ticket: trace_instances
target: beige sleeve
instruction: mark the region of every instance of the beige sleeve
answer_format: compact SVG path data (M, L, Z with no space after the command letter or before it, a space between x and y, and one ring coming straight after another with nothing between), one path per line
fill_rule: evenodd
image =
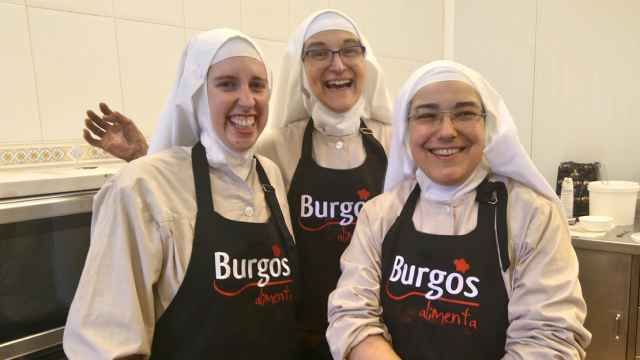
M112 359L129 358L135 355L149 355L155 321L153 286L161 273L163 257L159 225L154 223L139 196L130 188L121 186L112 178L98 193L94 201L90 248L77 290L71 306L65 329L63 344L66 355L71 359Z
M329 326L327 332L327 337L334 359L344 359L352 349L367 337L373 335L381 335L390 340L388 331L382 320L382 310L379 295L381 272L381 245L387 229L380 216L382 207L380 196L365 204L358 217L358 221L350 244L341 257L341 267L342 273L336 289L331 293L328 303L328 314Z
M507 332L506 353L503 359L585 359L585 347L589 344L591 335L583 325L586 314L586 308L578 279L578 264L576 255L571 244L567 223L557 205L526 189L512 191L509 195L510 233L514 253L511 272L511 290L508 312L510 324Z

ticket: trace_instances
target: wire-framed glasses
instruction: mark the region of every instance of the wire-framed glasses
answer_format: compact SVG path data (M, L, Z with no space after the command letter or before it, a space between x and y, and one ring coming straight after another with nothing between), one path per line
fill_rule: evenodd
M365 46L361 45L350 45L334 50L326 48L312 48L304 50L302 56L302 60L308 59L312 61L320 63L331 62L335 54L339 54L342 61L347 61L354 60L360 58L364 55L366 50Z
M477 110L461 109L442 111L426 108L418 108L413 113L408 116L408 120L433 127L438 128L442 125L445 115L448 115L454 126L461 127L472 125L477 121L486 117L486 112Z

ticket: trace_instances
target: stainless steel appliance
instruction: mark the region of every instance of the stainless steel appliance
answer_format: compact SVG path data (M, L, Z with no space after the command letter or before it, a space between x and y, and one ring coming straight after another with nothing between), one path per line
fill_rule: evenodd
M76 289L89 246L92 198L96 190L24 198L0 199L0 359L65 359L61 346L63 330L69 307Z

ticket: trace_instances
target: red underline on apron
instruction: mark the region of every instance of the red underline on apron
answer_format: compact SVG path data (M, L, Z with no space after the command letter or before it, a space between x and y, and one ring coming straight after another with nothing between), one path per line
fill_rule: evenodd
M396 296L391 293L389 289L389 284L387 281L385 288L386 293L389 298L395 301L405 300L404 299L410 296L416 296L425 297L426 293L422 292L415 291L411 291L401 295ZM481 305L479 303L460 300L451 299L443 297L438 298L430 301L441 301L451 303L464 305L478 307Z
M330 225L334 225L339 223L339 220L336 220L328 221L324 224L316 228L310 227L308 227L302 224L302 220L303 219L299 218L298 222L301 228L306 231L315 232L320 231L326 227Z
M243 292L247 289L251 287L258 287L258 282L250 283L245 285L236 291L226 291L217 286L216 282L214 280L213 284L213 288L220 294L225 296L230 297L236 296ZM289 280L285 280L270 282L262 288L266 287L287 284L288 284L294 281L290 278Z

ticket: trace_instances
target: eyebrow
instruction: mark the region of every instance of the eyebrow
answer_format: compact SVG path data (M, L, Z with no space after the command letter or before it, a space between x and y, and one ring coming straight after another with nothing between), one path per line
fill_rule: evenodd
M214 82L223 81L237 80L238 78L237 76L229 75L221 75L212 79ZM252 76L250 80L251 81L261 81L263 82L268 83L268 79L258 76Z
M456 109L466 107L473 107L482 108L482 106L478 103L474 101L464 101L462 102L457 102L454 106L453 108ZM440 109L440 105L436 103L424 103L426 104L421 104L416 106L413 110L420 110L425 109L432 110L436 110Z
M327 47L327 43L320 41L310 42L306 47L305 45L304 49L307 49L315 47ZM352 44L360 44L361 42L359 39L355 38L349 38L344 40L343 39L342 46Z
M258 76L253 76L251 79L251 81L258 80L265 82L268 82L268 80L269 79Z
M215 81L231 80L235 80L237 77L230 75L220 75L222 76L217 76L212 79Z

